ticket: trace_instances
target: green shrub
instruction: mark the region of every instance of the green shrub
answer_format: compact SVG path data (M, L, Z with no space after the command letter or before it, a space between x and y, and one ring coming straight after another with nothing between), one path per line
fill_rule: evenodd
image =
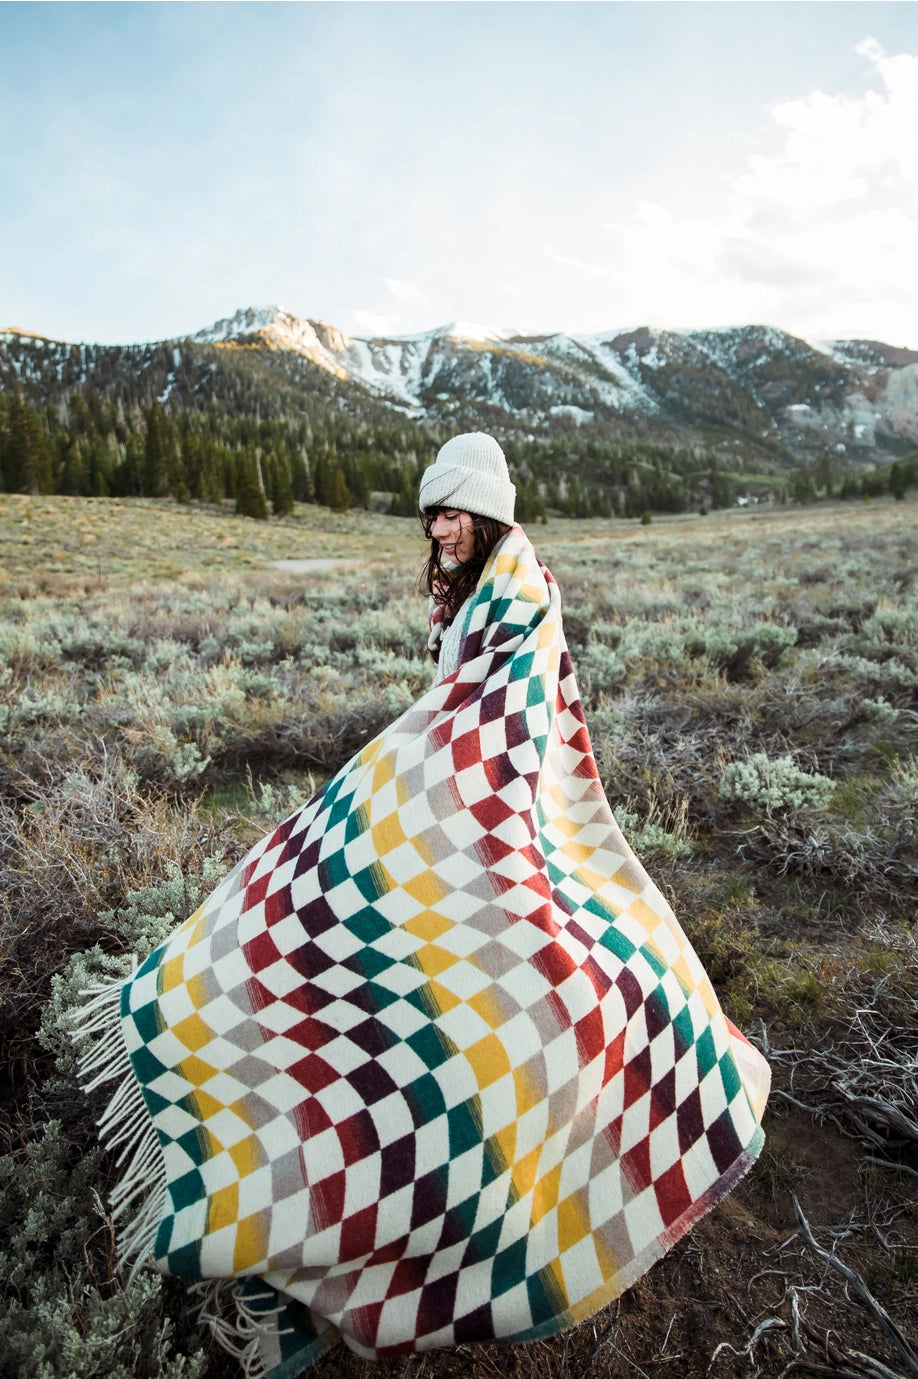
M68 1118L66 1132L57 1119L40 1126L21 1150L0 1160L0 1265L8 1287L0 1303L0 1323L4 1337L0 1374L5 1379L104 1379L193 1379L205 1371L206 1361L184 1286L144 1272L128 1284L115 1273L113 1226L104 1206L113 1165L96 1143L92 1119L112 1092L103 1086L88 1100L77 1084L78 1042L74 1040L73 1015L83 1004L87 987L126 975L132 954L144 957L201 904L226 870L222 858L205 858L198 875L184 876L176 865L162 884L136 888L119 908L99 914L99 929L120 957L97 945L73 956L52 982L52 994L42 1013L38 1042L53 1060L55 1073L46 1083L42 1096Z
M6 1286L0 1297L0 1375L5 1379L179 1379L194 1379L204 1373L207 1355L165 1315L163 1278L145 1273L126 1285L113 1272L113 1233L100 1198L105 1185L101 1150L68 1139L58 1122L51 1122L19 1152L0 1157L0 1267Z
M820 774L809 774L801 770L789 755L771 759L764 753L756 753L746 760L729 763L724 769L718 789L718 796L721 800L733 801L770 816L776 812L825 807L835 788L832 780Z
M899 718L899 711L885 699L875 699L865 698L861 703L861 708L870 721L879 724L891 724Z
M641 820L639 815L618 805L613 811L616 820L623 833L640 857L662 857L675 858L685 856L692 852L692 844L686 836L684 823L674 831L670 831L650 817Z
M763 622L747 628L712 627L687 638L687 649L693 654L702 654L715 669L723 670L732 680L746 677L756 662L769 670L777 665L784 651L793 646L797 639L797 628Z

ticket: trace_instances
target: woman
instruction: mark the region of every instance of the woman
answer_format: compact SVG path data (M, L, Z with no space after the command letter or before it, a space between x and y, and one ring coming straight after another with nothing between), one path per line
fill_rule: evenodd
M471 433L455 437L442 447L434 464L425 471L420 485L419 508L431 549L423 577L428 596L431 632L428 647L437 667L437 683L457 670L463 622L455 623L461 607L467 607L493 549L512 528L515 496L503 452L496 440L482 433Z
M236 1342L247 1372L292 1377L340 1338L367 1358L485 1339L527 1341L573 1325L614 1299L730 1189L758 1154L768 1075L764 1061L726 1020L685 935L617 829L599 781L562 629L557 587L513 518L514 491L499 444L478 433L450 440L421 479L420 505L432 542L427 574L437 680L425 695L246 857L209 900L120 989L97 994L93 1024L111 1031L95 1061L101 1077L124 1073L106 1131L137 1146L118 1204L141 1203L120 1245L138 1260L200 1282L205 1316L231 1349L232 1327L219 1308L231 1286L238 1319Z

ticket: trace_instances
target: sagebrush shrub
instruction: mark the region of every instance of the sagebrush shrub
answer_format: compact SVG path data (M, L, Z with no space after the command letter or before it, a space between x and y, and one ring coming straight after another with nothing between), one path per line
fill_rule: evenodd
M50 1122L19 1153L0 1156L0 1270L6 1285L0 1296L0 1375L5 1379L196 1379L205 1371L207 1356L187 1335L177 1336L176 1321L164 1313L165 1280L156 1274L146 1272L127 1285L114 1274L112 1232L99 1194L105 1190L104 1158L100 1149L68 1137L58 1122Z
M112 1224L104 1206L115 1165L96 1143L92 1118L113 1090L103 1086L88 1101L77 1084L79 1040L74 1038L74 1017L84 1003L86 989L101 981L116 981L128 972L133 954L142 959L201 904L227 869L222 857L204 858L198 873L184 874L175 864L162 884L135 888L120 907L99 914L99 931L106 943L73 955L52 983L52 994L43 1011L38 1041L52 1059L55 1072L44 1088L44 1098L67 1116L67 1130L55 1119L41 1126L19 1152L0 1157L0 1268L8 1286L0 1303L0 1376L4 1379L195 1379L205 1371L207 1359L184 1286L144 1272L128 1283L116 1273Z
M789 755L771 759L764 753L757 753L745 760L731 762L724 769L717 792L720 799L739 803L768 816L778 811L788 811L825 807L834 792L834 782L826 776L803 772Z
M881 698L876 699L866 698L861 701L861 708L870 721L880 724L892 724L899 718L899 711L886 700Z
M682 825L671 831L651 817L642 820L636 812L632 812L621 806L616 806L613 812L616 820L626 838L637 853L643 857L659 857L678 858L692 853L692 844L685 834L685 819L680 820Z
M896 760L892 765L887 794L889 805L893 812L899 814L900 822L914 834L915 815L918 810L918 759L914 757L906 761Z

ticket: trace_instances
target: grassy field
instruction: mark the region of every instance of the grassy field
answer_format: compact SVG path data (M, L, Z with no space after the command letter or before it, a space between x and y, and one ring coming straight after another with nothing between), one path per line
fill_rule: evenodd
M615 1306L567 1336L514 1350L462 1349L372 1367L340 1350L315 1367L316 1379L380 1376L770 1376L799 1373L880 1377L918 1375L917 1043L918 957L914 926L918 870L918 530L914 505L876 502L629 521L552 522L531 532L561 586L568 637L608 798L706 963L726 1010L771 1056L775 1077L764 1155L742 1186ZM0 1265L8 1284L0 1309L0 1376L234 1376L238 1368L197 1334L182 1285L143 1277L128 1288L113 1273L111 1228L102 1205L113 1167L94 1147L93 1110L77 1087L65 1020L81 985L152 945L194 907L251 841L308 795L429 684L424 607L413 586L425 549L417 526L405 520L308 508L268 525L173 503L4 496L0 501L0 1049L6 1154L0 1162ZM293 576L271 564L288 559L347 562ZM817 1246L855 1272L848 1285ZM794 1214L794 1197L814 1232L811 1244Z

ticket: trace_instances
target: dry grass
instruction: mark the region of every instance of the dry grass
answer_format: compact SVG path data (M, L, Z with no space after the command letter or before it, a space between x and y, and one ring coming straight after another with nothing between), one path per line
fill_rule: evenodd
M741 1187L615 1306L569 1335L520 1349L468 1348L369 1366L340 1349L316 1366L316 1379L398 1376L699 1376L909 1373L886 1335L863 1333L864 1309L807 1243L792 1209L796 1194L817 1243L833 1245L914 1344L918 1241L914 1030L918 1024L918 961L913 934L918 853L918 536L911 504L879 504L627 521L554 522L532 534L562 587L566 625L606 789L712 975L728 1013L772 1050L776 1081L762 1160ZM423 545L413 523L360 513L339 517L310 507L268 525L160 502L7 497L0 500L0 936L3 1068L13 1181L50 1174L39 1128L54 1114L66 1125L52 1162L75 1166L92 1131L70 1084L59 1021L81 973L155 937L199 895L198 878L232 858L424 688L423 608L412 587ZM88 1186L66 1220L67 1289L114 1293L110 1260L73 1242L101 1230ZM184 1326L181 1288L144 1301L144 1328L171 1314ZM281 558L343 559L354 564L293 577L269 565ZM21 1194L2 1221L8 1237L23 1234ZM50 979L84 948L53 997ZM215 1355L208 1374L232 1376L233 1365ZM166 1359L143 1373L167 1375Z
M384 559L399 563L421 551L418 530L411 522L358 511L341 515L309 505L297 505L296 515L262 523L234 516L230 504L222 508L197 505L180 506L169 500L137 499L74 499L63 497L4 494L0 496L0 577L9 591L59 591L141 578L152 581L262 570L273 559Z

